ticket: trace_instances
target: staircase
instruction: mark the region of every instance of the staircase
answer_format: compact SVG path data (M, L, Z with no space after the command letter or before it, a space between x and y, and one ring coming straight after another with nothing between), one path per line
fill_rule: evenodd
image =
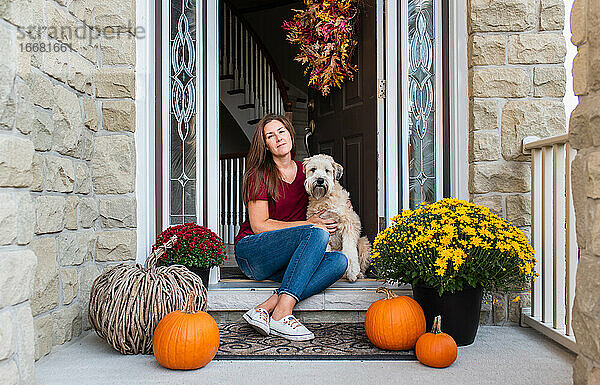
M224 1L220 16L221 37L219 50L220 64L220 100L229 111L247 137L251 140L256 125L262 116L269 113L283 114L292 120L292 103L289 99L285 85L280 73L273 59L258 36L244 19L228 1Z
M296 160L301 160L309 156L308 152L305 145L305 130L308 126L307 94L287 81L286 80L285 84L289 100L291 104L292 122L296 136Z

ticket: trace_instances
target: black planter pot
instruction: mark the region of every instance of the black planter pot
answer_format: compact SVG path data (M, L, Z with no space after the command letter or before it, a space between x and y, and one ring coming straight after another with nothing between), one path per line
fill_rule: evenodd
M208 289L209 276L210 268L203 268L186 266L186 268L200 277L205 288Z
M419 285L413 285L413 292L414 298L424 310L427 326L427 330L431 330L435 316L441 315L441 321L442 331L452 336L456 342L458 346L470 345L474 341L479 324L483 288L473 288L469 287L459 292L451 293L445 293L439 296L436 288Z

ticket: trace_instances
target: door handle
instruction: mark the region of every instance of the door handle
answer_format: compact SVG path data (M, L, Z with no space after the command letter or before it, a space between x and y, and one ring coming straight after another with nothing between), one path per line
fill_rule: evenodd
M305 128L305 135L304 137L305 147L309 157L311 156L308 141L309 137L314 133L315 128L315 124L314 120L310 119L309 126Z

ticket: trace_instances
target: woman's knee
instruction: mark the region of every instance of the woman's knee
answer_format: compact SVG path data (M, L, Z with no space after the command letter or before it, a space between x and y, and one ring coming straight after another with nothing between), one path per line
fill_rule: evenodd
M348 267L348 260L344 253L338 252L332 252L332 264L341 277L346 271Z
M310 237L310 241L320 245L327 245L329 241L329 233L325 230L321 228L314 226L311 228Z

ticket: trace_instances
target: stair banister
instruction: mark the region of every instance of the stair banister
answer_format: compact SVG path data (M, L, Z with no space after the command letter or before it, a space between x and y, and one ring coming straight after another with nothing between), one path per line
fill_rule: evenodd
M238 28L244 26L239 31L245 31L243 35L249 35L254 42L254 47L251 43L249 50L243 49L251 55L248 56L250 72L243 77L249 77L255 81L256 87L261 90L261 95L255 95L255 100L260 97L261 105L259 111L261 116L265 113L263 103L267 103L273 91L268 89L268 79L264 72L270 70L273 76L281 97L281 106L287 118L291 118L292 104L289 98L280 72L274 60L264 44L257 34L233 4L229 0L224 0L225 6L224 10L230 21L229 26L225 26L225 30L229 29L229 36L227 37L233 44L229 44L227 51L229 63L229 73L234 75L234 81L237 86L241 76L235 76L236 67L234 61L242 50L240 46ZM254 64L254 60L259 53L258 58L258 62ZM240 64L246 68L241 60ZM232 21L237 18L237 23Z

